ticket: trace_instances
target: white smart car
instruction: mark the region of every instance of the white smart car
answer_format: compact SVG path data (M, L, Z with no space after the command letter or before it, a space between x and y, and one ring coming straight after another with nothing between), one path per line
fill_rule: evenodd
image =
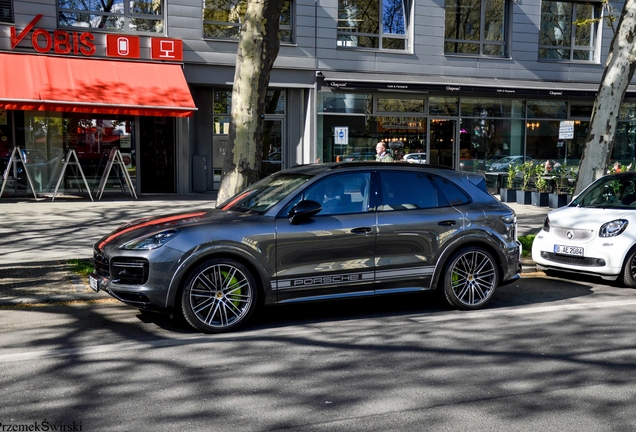
M540 269L565 271L599 276L607 280L619 280L629 287L636 287L636 171L603 176L590 185L567 206L550 212L547 216L542 229L534 240L532 248L532 258Z

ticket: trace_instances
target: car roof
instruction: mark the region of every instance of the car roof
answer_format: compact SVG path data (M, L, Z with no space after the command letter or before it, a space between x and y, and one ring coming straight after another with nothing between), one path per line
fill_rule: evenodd
M459 172L450 167L446 166L431 164L388 163L383 163L375 161L352 161L348 162L337 162L313 164L301 165L295 166L281 172L290 172L307 174L312 175L317 175L329 172L353 170L373 168L375 170L420 170L432 172L442 172L446 173L455 172Z

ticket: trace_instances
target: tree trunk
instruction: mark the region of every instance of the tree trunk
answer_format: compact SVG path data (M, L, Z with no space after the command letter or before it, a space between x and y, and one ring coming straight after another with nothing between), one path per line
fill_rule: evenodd
M575 191L575 196L595 180L606 174L607 169L612 151L620 108L627 88L632 78L636 64L634 50L636 42L636 0L626 0L618 25L618 31L614 34L600 86L595 101L584 151L579 166L579 171Z
M261 166L265 104L271 69L279 51L279 22L282 5L282 0L249 0L239 39L232 98L228 150L224 161L223 174L217 200L220 204L259 179Z

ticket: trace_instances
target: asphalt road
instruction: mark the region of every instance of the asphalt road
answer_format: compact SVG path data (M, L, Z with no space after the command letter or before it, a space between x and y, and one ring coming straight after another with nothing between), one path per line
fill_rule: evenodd
M487 309L473 312L450 311L429 294L277 307L262 311L244 330L226 335L201 335L184 324L159 316L147 315L112 301L4 309L0 313L0 420L1 426L46 424L81 427L81 431L335 431L423 431L636 431L636 360L636 336L633 328L636 317L636 290L601 284L594 280L566 280L535 276L501 287Z

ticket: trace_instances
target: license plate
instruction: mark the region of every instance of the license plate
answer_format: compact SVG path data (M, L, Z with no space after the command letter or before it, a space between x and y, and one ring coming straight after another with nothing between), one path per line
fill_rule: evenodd
M583 257L584 255L584 248L580 247L560 245L554 245L554 253L559 254L571 255L575 256L579 256Z
M95 292L99 292L99 281L92 275L90 275L89 278L89 282L90 286Z

